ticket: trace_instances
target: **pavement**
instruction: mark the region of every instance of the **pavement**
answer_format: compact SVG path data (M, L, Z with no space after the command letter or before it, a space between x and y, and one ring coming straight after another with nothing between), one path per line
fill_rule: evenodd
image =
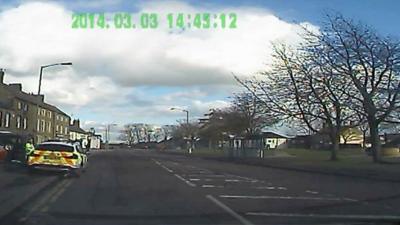
M90 163L88 170L78 178L49 175L40 175L14 174L18 177L24 177L24 182L48 183L39 192L31 195L26 202L0 218L0 224L32 225L37 224L81 224L141 224L243 224L247 225L266 224L400 224L400 183L303 172L286 170L176 155L161 154L150 150L116 149L110 151L92 152L89 159ZM9 186L1 186L2 193L6 195L23 192L34 187L28 184L22 189L15 189ZM1 209L9 206L2 204Z

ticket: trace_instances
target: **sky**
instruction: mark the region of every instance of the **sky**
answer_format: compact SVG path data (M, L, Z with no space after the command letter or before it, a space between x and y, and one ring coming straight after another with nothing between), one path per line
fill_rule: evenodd
M0 68L6 68L5 81L9 83L22 83L24 91L37 93L39 67L43 65L61 62L72 62L74 66L63 66L47 68L43 74L42 92L46 101L57 106L75 119L80 119L85 129L94 127L101 131L105 124L112 123L122 125L128 123L176 124L176 120L185 119L185 114L178 111L170 111L171 106L189 110L191 119L195 120L212 108L229 107L229 96L243 90L233 78L234 74L244 79L266 69L271 58L271 42L283 42L289 44L296 44L300 42L301 25L318 30L322 23L327 12L338 12L349 18L361 21L375 28L379 33L397 38L400 34L397 24L400 19L400 1L392 0L303 0L272 0L268 1L256 0L252 1L228 0L129 1L119 0L36 1L20 0L0 0ZM117 12L128 12L136 16L144 12L158 13L160 24L155 30L136 29L71 29L72 17L73 12L106 13L110 16ZM237 29L171 29L166 26L166 14L171 13L175 15L180 12L191 14L209 12L213 14L233 12L237 14Z

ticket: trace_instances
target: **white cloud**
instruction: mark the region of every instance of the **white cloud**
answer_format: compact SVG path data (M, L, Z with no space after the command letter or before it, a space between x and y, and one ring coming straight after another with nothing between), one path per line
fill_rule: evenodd
M140 86L167 86L182 87L203 86L202 91L196 90L184 93L177 91L161 98L162 102L144 107L153 115L163 115L168 105L182 105L181 99L186 99L185 103L196 112L207 111L209 107L226 106L227 102L223 100L209 100L219 86L223 89L236 89L231 73L248 76L264 68L270 57L271 49L270 42L280 40L296 44L299 40L297 35L301 30L299 25L286 22L273 15L270 11L251 8L237 8L221 7L217 9L204 8L177 1L151 2L144 1L136 6L140 12L156 12L163 15L169 12L175 13L180 12L191 13L208 11L212 13L229 12L236 12L238 16L237 29L215 29L187 30L183 32L167 30L165 16L159 16L162 22L159 29L149 30L98 30L71 30L71 12L59 3L41 2L25 2L16 7L4 9L0 14L0 66L6 68L11 77L7 79L17 82L23 82L25 90L35 93L37 89L37 76L40 65L65 61L73 61L73 68L49 68L44 71L43 92L47 95L46 99L53 103L72 110L84 107L92 107L94 111L118 111L118 109L109 109L110 105L115 103L117 99L127 95ZM145 110L138 108L129 115L136 115L140 118ZM107 4L115 5L119 1L103 1ZM92 2L92 7L100 6ZM129 113L119 113L124 116Z

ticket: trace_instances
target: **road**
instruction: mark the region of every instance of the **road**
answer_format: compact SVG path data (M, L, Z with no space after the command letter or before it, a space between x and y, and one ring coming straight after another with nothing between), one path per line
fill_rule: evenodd
M2 219L1 224L52 225L77 224L81 225L114 224L232 224L244 225L269 224L400 224L400 183L369 180L282 170L201 159L177 155L155 153L151 151L118 149L94 152L90 157L90 167L80 178L62 177L7 216ZM41 176L36 174L31 176Z

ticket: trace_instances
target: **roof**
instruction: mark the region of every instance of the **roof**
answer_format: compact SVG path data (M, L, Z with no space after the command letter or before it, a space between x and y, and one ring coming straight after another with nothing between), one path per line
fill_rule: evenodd
M263 132L262 135L264 138L285 138L285 139L289 137L279 134L278 134L274 132Z
M2 86L8 91L16 98L29 102L33 104L38 105L43 108L62 114L69 117L69 115L68 115L55 106L49 104L42 101L41 97L37 95L31 94L26 93L18 89L16 89L9 85L5 84L0 84Z
M87 132L81 128L79 127L70 125L69 128L70 132L73 132L85 134L87 133L89 132Z

